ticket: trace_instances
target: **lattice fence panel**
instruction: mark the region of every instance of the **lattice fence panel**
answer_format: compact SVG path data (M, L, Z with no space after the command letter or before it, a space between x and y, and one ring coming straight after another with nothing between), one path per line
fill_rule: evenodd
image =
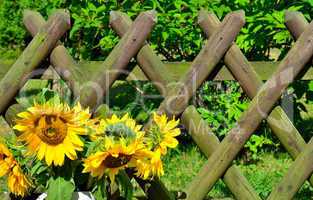
M234 42L237 35L245 22L243 11L230 12L221 23L214 14L203 10L199 12L199 24L208 38L206 43L185 73L182 73L180 78L174 77L167 66L153 51L146 40L156 21L156 13L152 11L142 12L133 22L125 13L111 11L110 25L122 39L103 62L79 64L70 56L66 49L58 40L69 28L69 14L63 11L57 11L46 21L39 13L27 10L24 14L24 24L34 38L17 60L7 71L3 76L0 82L0 112L6 112L6 119L9 123L19 109L16 105L9 105L14 97L32 75L32 71L50 54L51 65L41 78L61 78L67 81L69 87L84 106L89 106L97 113L108 108L101 102L114 82L121 74L132 75L127 67L131 59L135 58L140 68L148 79L152 81L164 98L157 112L165 113L170 117L175 116L181 118L181 122L187 129L195 142L206 156L208 160L189 186L177 194L167 190L163 183L157 179L150 181L137 180L149 199L182 199L195 200L204 198L220 177L237 199L261 199L236 165L232 164L238 153L256 128L264 118L274 133L295 161L281 181L273 190L268 199L291 199L303 184L306 179L313 185L313 178L311 174L313 170L313 139L307 144L281 107L274 105L288 85L301 73L302 77L307 70L306 65L311 59L313 52L313 24L308 24L301 13L293 12L286 12L286 26L297 41L272 75L264 84L261 78ZM222 58L227 68L252 100L250 105L237 123L221 143L212 132L206 122L202 120L195 107L189 104L190 99L202 83L209 78L213 80L217 74L218 69L217 65ZM11 131L5 120L1 118L1 127L7 132Z

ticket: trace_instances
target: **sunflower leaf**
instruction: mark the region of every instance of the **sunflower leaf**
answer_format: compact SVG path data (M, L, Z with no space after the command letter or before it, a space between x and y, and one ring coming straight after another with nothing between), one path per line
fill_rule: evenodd
M39 103L44 103L48 102L52 104L53 105L57 105L61 103L60 98L57 92L54 91L47 88L44 88L40 94L39 95Z
M60 176L55 178L51 177L48 182L47 199L48 200L61 200L59 199L66 200L72 200L72 197L75 187L72 181L64 179L65 178Z
M95 188L92 192L92 193L96 200L107 200L106 189L107 184L106 183L105 179L102 179L97 182L97 186Z
M124 197L128 200L131 200L133 197L133 187L130 179L125 171L121 171L118 175L118 179L121 185L122 189L124 193Z
M49 167L45 165L40 161L37 161L35 165L31 168L31 174L32 176L41 174L43 172Z

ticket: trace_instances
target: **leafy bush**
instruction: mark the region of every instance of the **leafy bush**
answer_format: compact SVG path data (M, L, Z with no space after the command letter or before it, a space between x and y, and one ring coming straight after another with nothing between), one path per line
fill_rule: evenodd
M205 82L198 92L197 101L199 106L198 110L202 117L211 125L212 131L216 133L220 137L224 136L228 132L231 127L233 127L243 111L247 108L248 104L248 100L245 96L241 94L239 84L235 82Z
M156 0L146 1L126 0L122 1L110 0L86 0L76 1L54 0L45 1L35 0L22 0L18 1L6 0L0 1L0 44L1 54L8 52L14 56L20 52L15 50L24 48L27 43L31 38L26 32L22 22L22 13L24 9L35 9L45 16L51 13L51 10L55 8L68 8L72 15L73 26L69 34L65 39L65 44L76 58L92 60L101 60L105 58L112 49L119 39L109 27L109 12L112 10L120 10L125 12L134 19L138 13L145 10L154 9L158 11L158 22L154 28L150 38L151 44L158 54L170 61L193 60L198 53L204 40L201 35L201 31L196 23L198 11L201 7L215 12L220 19L233 10L243 9L246 13L246 24L237 39L237 44L242 48L250 60L262 60L271 58L271 49L276 48L280 49L283 53L289 48L292 40L283 23L283 17L285 9L302 11L309 20L312 12L312 0L293 1L251 0L237 0L233 1L225 0L214 0L210 1L202 0Z

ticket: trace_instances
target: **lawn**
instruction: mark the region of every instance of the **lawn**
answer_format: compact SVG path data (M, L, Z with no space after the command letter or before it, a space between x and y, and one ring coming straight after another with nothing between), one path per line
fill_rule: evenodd
M240 159L236 161L243 173L259 195L264 199L268 196L273 187L277 184L286 172L293 161L287 153L278 152L280 153L263 153L258 156L258 161L248 164L244 164L242 160ZM206 158L201 154L195 145L190 145L186 148L181 146L176 151L172 151L165 159L165 174L162 178L163 181L170 190L179 190L187 186L200 169L205 162ZM208 197L217 198L233 197L228 189L222 181L219 181L208 195ZM294 199L299 200L304 200L313 199L313 190L307 182L306 182Z

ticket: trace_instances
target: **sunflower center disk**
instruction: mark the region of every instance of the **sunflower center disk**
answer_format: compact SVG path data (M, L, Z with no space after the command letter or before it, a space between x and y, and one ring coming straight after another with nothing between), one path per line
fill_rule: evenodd
M157 146L163 141L164 137L160 129L157 125L153 125L150 130L148 136L149 134L151 145L152 143L153 149L156 145Z
M67 127L66 120L60 116L54 115L43 115L42 114L35 124L36 132L36 133L42 141L48 144L53 145L57 145L63 142L67 134Z
M130 161L132 156L130 155L123 154L119 154L118 157L114 157L110 155L107 157L106 158L103 162L104 166L108 168L115 168L120 167L126 164Z
M136 135L132 129L127 126L123 123L117 123L108 126L105 131L108 136L118 137L131 138L131 139L136 137Z
M0 160L5 160L7 157L5 154L0 154Z

